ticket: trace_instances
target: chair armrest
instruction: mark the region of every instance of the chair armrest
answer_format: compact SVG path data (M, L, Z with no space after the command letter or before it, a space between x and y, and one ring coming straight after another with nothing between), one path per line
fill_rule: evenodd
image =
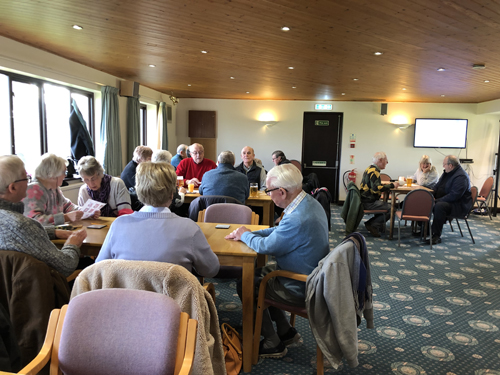
M275 277L285 277L287 278L296 280L306 282L307 280L308 275L296 273L291 271L283 270L276 270L268 274L262 279L261 284L262 286L262 283L267 283L268 280Z

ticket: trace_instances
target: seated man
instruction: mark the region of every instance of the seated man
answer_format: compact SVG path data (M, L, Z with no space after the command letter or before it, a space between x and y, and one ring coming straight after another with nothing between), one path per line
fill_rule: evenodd
M132 160L128 163L122 172L120 177L123 181L128 189L135 186L135 178L137 166L142 162L149 161L151 160L153 152L151 148L146 146L137 146L134 151Z
M470 190L471 186L469 176L461 166L457 157L453 155L449 155L445 157L443 162L444 172L433 189L433 193L435 198L435 205L433 210L434 216L432 227L432 239L428 240L435 244L440 243L443 226L448 217L464 216L467 214L467 210L471 207L472 199Z
M186 150L187 152L188 146L184 144L182 144L178 146L177 150L177 154L173 157L171 159L171 163L174 168L178 168L177 167L181 161L187 157Z
M242 149L241 153L242 163L235 168L239 172L246 174L249 183L257 183L259 190L266 190L265 180L266 182L266 173L264 169L260 166L256 162L253 148L247 146Z
M282 150L277 150L272 153L272 160L273 162L276 166L284 164L289 164L291 163L286 157Z
M19 157L12 155L0 156L0 249L25 253L45 263L67 277L75 270L79 262L80 248L87 234L85 229L74 232L62 230L57 230L53 227L44 227L36 220L23 216L24 206L22 199L26 197L27 186L30 178L26 173L23 161ZM62 249L58 249L49 239L68 238Z
M328 224L322 206L311 196L306 194L302 189L302 176L299 170L290 164L275 167L268 172L266 183L267 187L266 192L278 207L284 208L284 215L279 226L253 232L242 226L231 233L226 239L240 240L260 254L274 255L277 264L267 266L256 270L256 285L260 285L260 280L267 274L277 269L290 271L308 275L317 267L319 261L329 253L328 230ZM282 358L287 352L286 346L298 341L300 337L295 328L291 327L283 311L270 306L264 313L261 333L264 337L259 349L261 357ZM291 305L300 306L305 306L305 283L289 279L273 278L268 282L266 297ZM272 319L277 323L277 334L273 328ZM241 283L238 291L241 298Z
M217 166L212 160L204 158L204 148L200 143L195 143L189 146L189 150L191 157L183 159L180 163L176 169L177 176L183 176L184 186L186 186L190 183L194 183L195 187L201 185L202 179L204 174L208 171L216 168Z
M387 155L383 152L376 152L373 158L373 164L365 170L360 185L361 201L365 210L388 210L387 213L376 214L364 224L366 228L374 237L380 237L380 233L387 220L390 218L390 203L381 201L381 194L391 189L399 186L398 182L383 185L380 178L380 171L384 169L388 163Z
M216 169L206 172L203 178L203 182L199 188L200 195L221 195L233 197L244 204L249 195L249 184L247 178L242 174L234 169L235 155L230 151L222 151L218 157L218 165Z

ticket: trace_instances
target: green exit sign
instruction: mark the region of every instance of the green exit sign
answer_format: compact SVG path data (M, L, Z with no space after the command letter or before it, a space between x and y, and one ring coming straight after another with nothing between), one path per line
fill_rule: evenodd
M329 120L315 120L315 125L318 126L329 126Z

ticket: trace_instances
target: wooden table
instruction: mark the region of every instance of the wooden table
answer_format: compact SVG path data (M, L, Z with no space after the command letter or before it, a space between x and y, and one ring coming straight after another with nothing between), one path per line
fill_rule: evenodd
M245 204L248 206L252 206L263 207L262 225L273 226L274 222L274 203L270 197L262 191L258 191L258 196L254 198L250 197L246 200ZM190 203L196 198L201 195L196 191L193 193L185 193L184 203Z
M389 239L392 240L393 238L395 215L396 208L395 207L396 197L396 193L399 193L406 194L413 190L421 189L429 191L433 190L416 184L412 184L411 188L406 185L391 189L391 199L390 222L390 228Z

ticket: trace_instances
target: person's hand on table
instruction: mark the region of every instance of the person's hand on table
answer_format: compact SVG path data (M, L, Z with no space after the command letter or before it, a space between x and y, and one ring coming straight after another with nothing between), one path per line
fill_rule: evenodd
M201 182L196 178L192 178L194 179L188 180L187 179L186 184L189 185L191 183L195 185L196 188L197 186L201 185Z
M80 247L87 236L87 232L85 228L83 228L79 230L71 233L71 234L65 243L65 245L75 245L78 247Z
M56 238L61 239L66 239L70 237L72 233L72 231L66 230L57 229L56 228L55 233Z
M397 181L393 182L394 186L394 188L398 188L399 187L399 183L400 182Z
M225 239L239 241L237 240L241 240L242 233L249 232L251 231L244 226L238 228L231 233L225 237Z
M179 194L180 193L186 194L187 191L185 187L181 187L179 190Z
M81 219L84 213L81 211L75 210L77 211L74 211L64 214L64 220L66 221L73 222L77 221Z
M94 219L98 219L101 215L101 214L100 210L96 210L98 211L95 211L93 217Z

